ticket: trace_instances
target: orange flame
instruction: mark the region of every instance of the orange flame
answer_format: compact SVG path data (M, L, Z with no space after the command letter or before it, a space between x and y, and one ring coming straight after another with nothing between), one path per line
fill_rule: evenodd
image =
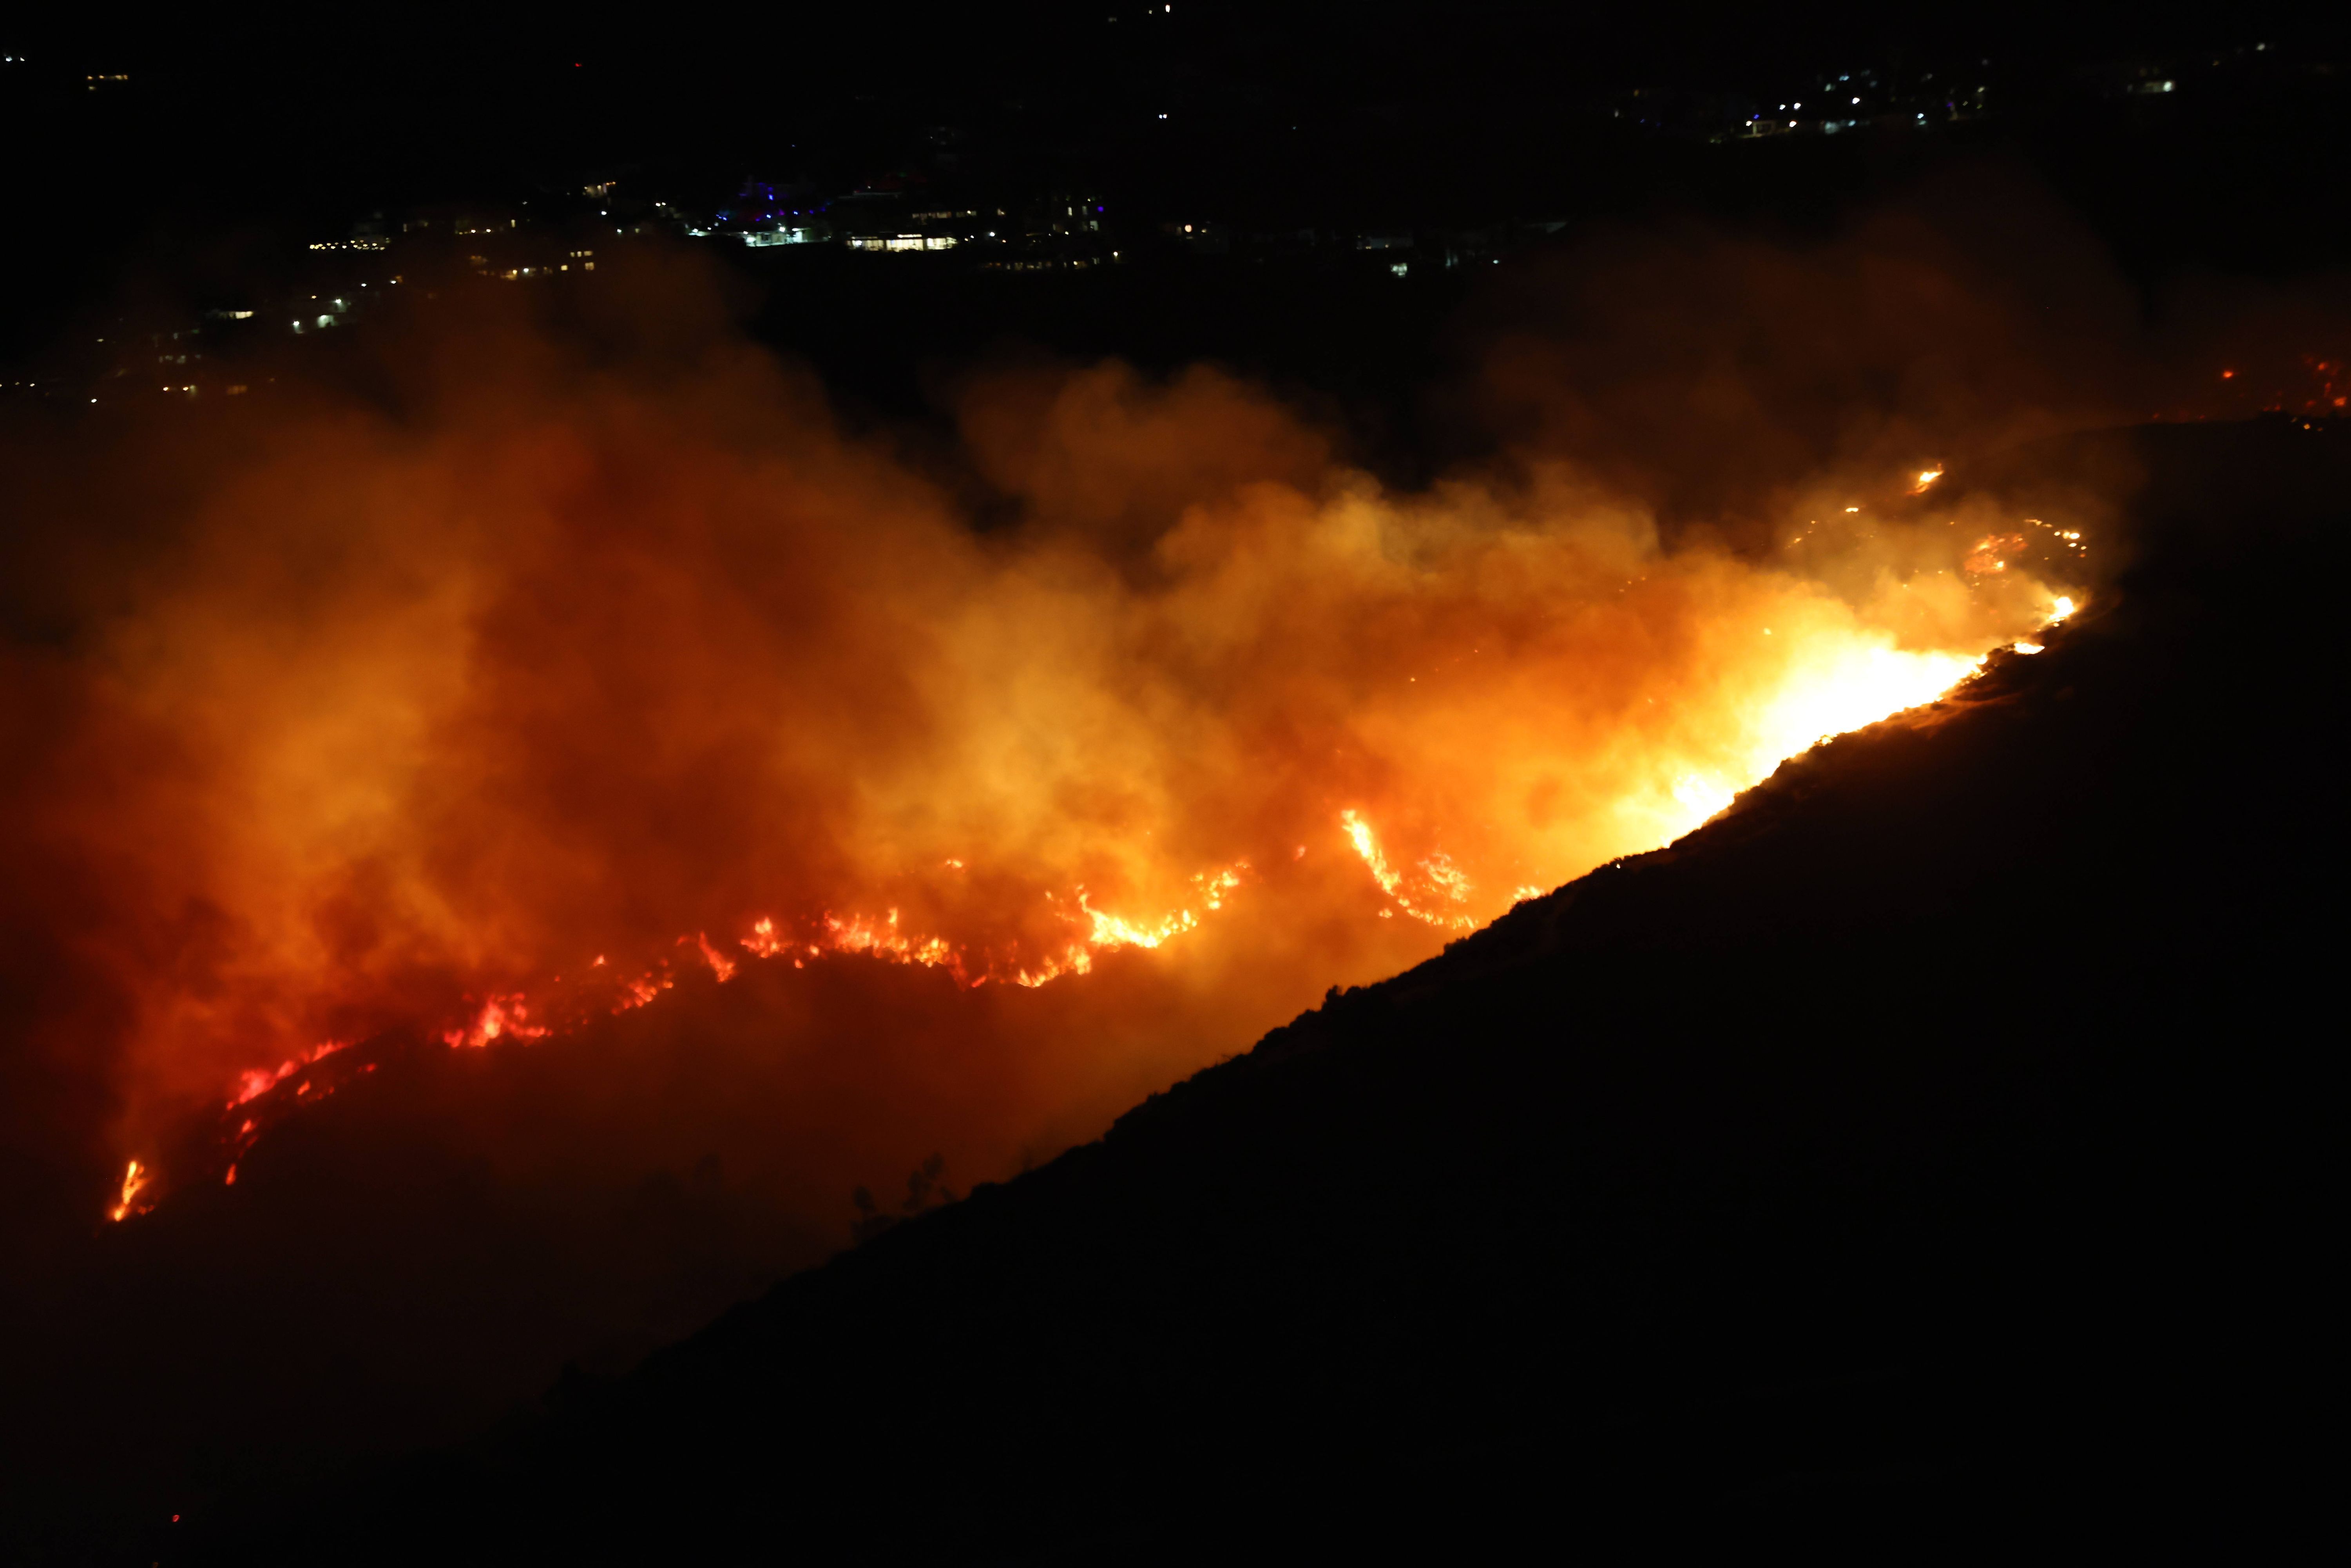
M965 986L1025 986L1146 963L1202 977L1251 949L1284 951L1304 975L1367 980L1609 859L1672 841L1815 740L1933 697L2041 623L2051 597L2004 523L1966 553L1938 518L1928 538L1850 513L1847 543L1809 531L1801 574L1700 545L1670 549L1642 508L1547 471L1510 492L1468 485L1402 497L1343 468L1267 400L1209 377L1155 392L1109 370L1070 377L1038 432L973 443L1035 517L985 538L927 481L834 432L775 389L526 401L537 423L449 419L444 432L293 430L203 504L193 567L148 582L105 658L129 810L69 819L94 857L154 852L162 906L223 911L201 951L177 968L108 953L134 1002L125 1145L142 1147L186 1095L317 1100L350 1073L300 1071L340 1041L421 1026L453 1050L540 1040L579 1019L642 1008L687 982L852 956L934 969ZM370 499L299 596L276 574L319 515L345 516L356 483ZM1270 980L1245 997L1257 1028L1277 1022L1291 994ZM1825 476L1802 517L1832 520L1846 477ZM258 1134L223 1128L226 1170ZM160 783L135 765L156 754L181 759ZM114 848L141 811L165 826Z
M485 999L467 1020L444 1031L442 1038L452 1048L480 1049L502 1038L523 1040L546 1038L551 1031L547 1026L530 1024L528 999L518 992L507 995L492 995Z
M139 1196L151 1183L152 1173L137 1159L132 1159L128 1164L120 1188L119 1201L108 1211L111 1221L120 1222L132 1214L147 1212L150 1206L138 1203Z

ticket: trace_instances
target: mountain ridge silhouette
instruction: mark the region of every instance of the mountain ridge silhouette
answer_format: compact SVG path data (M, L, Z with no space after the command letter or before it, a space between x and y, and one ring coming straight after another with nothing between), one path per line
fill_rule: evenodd
M1189 1559L1211 1551L1496 1550L1516 1541L1646 1556L1701 1542L1935 1551L2046 1541L2244 1543L2304 1517L2330 1450L2307 1432L2340 1385L2322 1239L2333 1174L2325 908L2340 834L2323 787L2339 704L2325 687L2351 496L2351 432L2268 422L2115 434L2019 458L2054 485L2065 461L2138 465L2129 559L2038 654L2002 653L1944 701L1820 745L1675 846L1601 867L1392 979L1347 992L1128 1113L1098 1142L881 1232L614 1379L569 1373L538 1420L299 1497L246 1497L196 1522L169 1560L765 1560L805 1552L881 1560Z

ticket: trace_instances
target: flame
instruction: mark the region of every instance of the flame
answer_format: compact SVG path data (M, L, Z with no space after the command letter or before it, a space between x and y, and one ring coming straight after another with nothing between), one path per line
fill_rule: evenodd
M1199 889L1207 907L1212 911L1222 909L1224 897L1239 887L1243 873L1249 870L1249 862L1245 859L1219 872L1196 873L1193 880Z
M229 1103L228 1107L232 1111L258 1098L304 1067L347 1048L350 1041L329 1041L318 1043L298 1056L283 1061L276 1070L248 1070L240 1074L238 1091Z
M650 972L622 982L620 997L613 1002L611 1010L617 1013L647 1005L656 999L662 991L672 988L675 982L665 974Z
M1401 880L1389 867L1376 841L1372 827L1353 808L1341 812L1340 820L1358 855L1363 859L1384 891L1393 897L1397 896Z
M1906 652L1877 643L1803 657L1776 698L1769 705L1746 751L1743 787L1765 777L1780 761L1825 739L1936 699L1980 666L1982 658L1956 653Z
M1339 821L1348 839L1383 892L1405 913L1429 925L1468 928L1478 923L1466 915L1443 913L1416 906L1406 891L1406 879L1392 868L1379 844L1373 826L1352 808L1342 811ZM1417 863L1420 878L1428 890L1427 896L1457 903L1467 903L1473 885L1443 852L1436 852ZM1382 917L1392 917L1392 911L1382 910Z
M1196 996L1255 964L1218 1030L1268 1027L1332 978L1369 980L1610 859L1672 841L1815 741L1929 699L2074 602L2034 579L2019 524L1839 520L1823 498L1853 492L1851 476L1821 476L1805 538L1802 570L1666 539L1642 507L1549 469L1508 490L1467 483L1405 497L1345 469L1268 400L1208 376L1155 391L1109 369L1069 377L1045 424L974 448L1035 516L985 534L926 480L772 392L748 392L739 420L613 388L607 402L542 391L529 423L448 418L445 428L267 438L189 523L196 565L141 584L96 685L120 733L120 811L58 813L96 864L150 854L156 908L222 912L174 965L153 964L131 935L99 955L131 1002L121 1149L152 1147L172 1106L226 1099L215 1172L229 1172L274 1116L357 1078L354 1063L304 1072L340 1042L402 1031L467 1051L530 1041L713 981L855 960L926 968L968 988L1162 972ZM369 507L298 596L276 573L363 479ZM1207 1037L1168 1023L1162 1066L1179 1071ZM118 911L126 934L159 928L142 885ZM732 383L696 395L736 410Z
M1419 862L1421 871L1440 895L1454 903L1468 903L1473 887L1467 876L1457 869L1447 855L1439 852Z
M899 909L890 908L880 924L862 915L853 915L845 920L827 914L823 923L830 938L826 946L835 952L875 954L912 961L915 946L899 930Z
M108 1211L111 1221L120 1222L132 1214L146 1212L151 1206L139 1204L140 1194L151 1184L152 1173L136 1158L129 1161L120 1188L119 1201Z
M1695 774L1683 774L1672 781L1670 795L1690 820L1701 822L1708 820L1729 807L1736 794L1735 789L1716 779Z
M2022 534L1990 534L1977 542L1961 564L1964 571L1978 575L2005 571L2008 566L2007 556L2022 552L2027 548L2027 541Z
M1801 635L1788 640L1778 676L1749 711L1744 737L1715 768L1672 773L1662 787L1672 806L1650 810L1653 841L1666 842L1719 813L1784 758L1822 740L1937 697L1981 666L1982 655L1900 650L1883 635L1823 640ZM805 960L844 954L945 970L967 987L999 978L1027 988L1092 972L1097 955L1126 949L1155 950L1201 927L1201 914L1186 905L1153 919L1134 919L1097 906L1081 884L1068 897L1046 894L1070 934L1040 953L993 955L935 933L911 934L895 905L880 915L823 913L802 936L789 936L775 915L759 915L735 945L754 958ZM1391 906L1376 910L1378 919L1392 920L1398 910L1427 926L1465 931L1499 910L1479 903L1476 883L1445 849L1433 847L1399 871L1365 811L1351 806L1337 814L1343 835ZM492 992L438 1033L451 1049L483 1049L501 1040L539 1040L553 1032L524 991ZM233 1112L267 1093L304 1068L348 1047L348 1041L324 1041L271 1068L244 1071L228 1108ZM608 1009L618 1013L646 1005L676 983L665 962L616 980ZM1251 872L1244 858L1187 878L1202 908L1222 912ZM676 946L691 945L722 986L741 973L741 964L699 931L677 936ZM144 1211L133 1200L154 1181L152 1168L132 1161L112 1216ZM258 1133L249 1117L230 1135L224 1184L235 1185L239 1160ZM2056 595L2042 624L2053 625L2076 612L2076 597ZM1521 882L1508 895L1511 904L1543 894L1543 884ZM305 1082L297 1095L332 1093L333 1085ZM968 862L953 856L937 862L946 872L964 873ZM590 975L609 968L609 955L597 954L586 967ZM2011 644L2019 653L2041 653L2042 644L2022 641ZM1309 846L1299 844L1290 858L1302 863Z
M695 938L699 952L710 967L716 979L723 984L734 977L737 967L735 961L725 956L709 942L706 933L696 932Z
M1092 908L1081 888L1078 901L1092 925L1087 939L1089 946L1104 951L1131 946L1155 949L1171 936L1194 927L1198 922L1189 910L1182 911L1153 926L1138 925L1121 917Z
M486 998L468 1019L443 1031L442 1040L452 1048L480 1049L502 1038L522 1040L543 1039L552 1031L546 1026L529 1022L530 1009L526 997L518 992L507 995L493 995Z

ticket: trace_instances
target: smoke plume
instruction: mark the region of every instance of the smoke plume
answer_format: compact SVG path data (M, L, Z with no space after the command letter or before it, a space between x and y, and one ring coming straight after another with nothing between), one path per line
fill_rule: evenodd
M371 1236L432 1229L399 1167L434 1169L434 1213L480 1244L449 1280L519 1280L569 1304L382 1357L378 1380L508 1389L590 1343L681 1332L725 1301L846 1240L855 1186L993 1179L1097 1131L1122 1107L1342 987L1395 972L1531 894L1685 831L1813 739L1929 698L2096 584L2111 494L2031 514L1966 470L2038 435L2215 405L2229 332L2281 340L2276 300L2157 328L2058 216L2013 211L1988 235L1941 203L1810 246L1680 233L1605 235L1499 283L1461 327L1474 368L1448 406L1499 434L1479 461L1408 494L1349 461L1350 439L1213 367L1154 378L1115 362L967 372L949 410L954 448L841 424L811 375L735 336L716 282L666 256L559 307L520 288L387 313L332 375L286 361L245 401L14 432L12 589L0 689L10 1205L86 1230L110 1204L158 1224L185 1201L250 1270L275 1268L263 1237L333 1228L308 1203L374 1204ZM255 1298L224 1285L179 1341L225 1335ZM379 1295L350 1310L395 1340L402 1312ZM382 1259L300 1264L375 1280Z

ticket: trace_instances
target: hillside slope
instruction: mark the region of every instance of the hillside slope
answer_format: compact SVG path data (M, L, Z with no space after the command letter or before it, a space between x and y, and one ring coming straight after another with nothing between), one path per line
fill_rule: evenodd
M2242 1538L2286 1523L2326 1458L2300 1425L2336 1387L2325 1253L2336 1154L2330 912L2339 860L2333 609L2351 515L2344 434L2270 424L2115 438L2149 473L2135 562L2036 657L2005 653L1952 699L1816 748L1673 849L1602 868L1388 983L1347 993L1125 1116L1107 1137L799 1275L618 1382L568 1378L538 1427L371 1475L329 1498L255 1500L193 1526L176 1560L650 1559L1192 1557L1243 1541L1317 1553L1414 1541L1453 1549L1535 1530L1559 1548L1662 1549L1690 1536L1834 1538L1902 1550L2057 1530Z

